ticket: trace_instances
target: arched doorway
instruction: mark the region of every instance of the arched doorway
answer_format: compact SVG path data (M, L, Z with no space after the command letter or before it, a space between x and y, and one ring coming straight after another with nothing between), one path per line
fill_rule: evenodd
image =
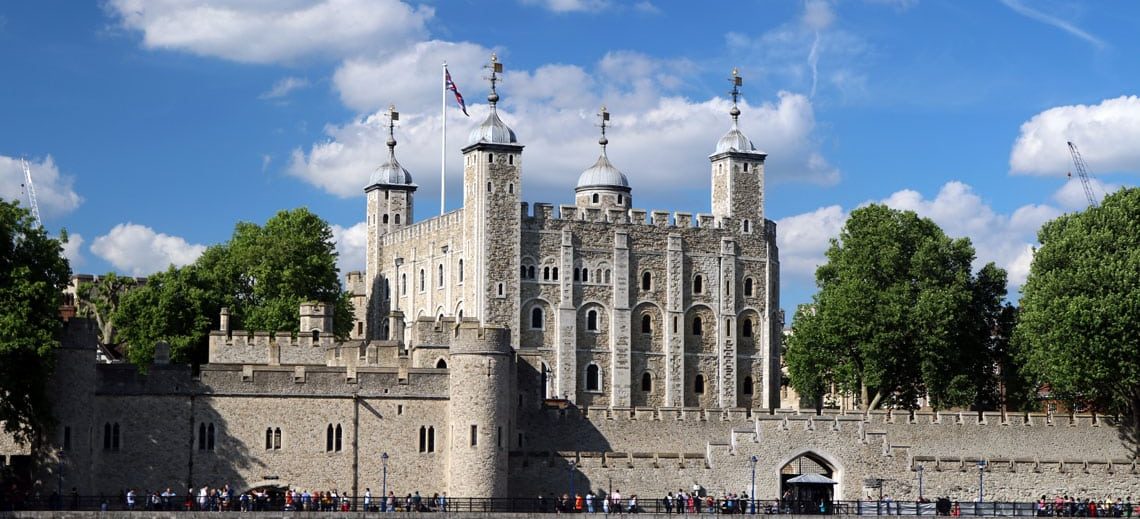
M822 455L811 451L805 451L793 457L782 466L779 471L781 504L786 513L810 514L831 513L831 503L836 500L836 483L838 476L838 469Z

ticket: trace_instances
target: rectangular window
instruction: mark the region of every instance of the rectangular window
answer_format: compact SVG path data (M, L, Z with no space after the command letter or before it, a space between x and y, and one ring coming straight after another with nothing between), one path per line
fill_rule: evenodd
M65 426L63 430L63 442L62 450L71 450L71 426Z
M470 425L470 446L474 447L477 446L478 438L477 425Z

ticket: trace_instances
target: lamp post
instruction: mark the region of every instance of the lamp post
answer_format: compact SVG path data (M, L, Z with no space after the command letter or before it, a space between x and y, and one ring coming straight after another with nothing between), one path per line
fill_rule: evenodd
M384 506L380 509L385 510L387 506L387 494L386 486L387 466L389 455L384 451L381 456L383 476L382 477L382 492L381 499L384 504Z
M918 498L920 502L923 500L923 482L924 466L920 464L916 468L918 476Z
M750 502L750 513L755 515L756 511L755 507L756 503L755 502L756 488L755 484L756 474L756 465L758 461L758 457L754 455L750 457L751 469L751 479Z
M978 460L977 465L979 476L978 503L984 502L984 471L988 463L984 460Z

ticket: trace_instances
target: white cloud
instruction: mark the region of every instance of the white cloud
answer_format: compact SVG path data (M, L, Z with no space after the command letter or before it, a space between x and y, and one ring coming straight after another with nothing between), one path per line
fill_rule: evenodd
M1022 4L1020 0L1001 0L1002 3L1015 12L1021 15L1037 21L1060 29L1070 34L1086 41L1101 49L1105 48L1107 45L1104 41L1060 17L1047 14Z
M1053 199L1065 209L1074 210L1084 210L1089 204L1087 196L1079 179L1074 175L1053 195ZM1106 195L1119 189L1122 185L1116 184L1110 184L1093 177L1089 182L1093 197L1099 203Z
M367 231L366 222L362 221L348 227L344 227L335 224L331 226L338 255L337 263L342 277L346 273L352 271L361 271L365 270L367 242Z
M75 233L69 233L67 242L63 244L63 256L68 260L71 267L74 272L77 267L82 267L85 263L85 259L82 254L81 248L85 241L81 234Z
M309 82L307 78L289 76L277 81L270 89L259 96L259 99L279 99L284 97L295 91L309 86Z
M375 58L360 57L348 59L339 66L333 76L333 83L344 105L366 113L393 104L402 112L437 111L443 84L442 63L447 61L453 80L470 105L480 97L471 93L485 88L481 79L484 74L481 67L489 60L492 50L477 44L462 42L458 43L434 40L421 42L390 56ZM449 107L454 102L449 98Z
M143 32L143 46L152 49L174 50L246 63L266 63L285 62L312 56L327 56L335 59L402 47L426 34L426 23L434 14L434 9L426 6L413 7L396 0L297 0L237 2L219 2L208 0L109 0L107 7L125 29Z
M156 232L149 227L132 223L117 224L108 234L95 238L90 248L92 252L109 263L118 270L137 276L143 276L164 270L170 265L181 266L194 262L205 250L205 245L187 243L185 239Z
M1096 174L1114 172L1140 172L1140 105L1140 97L1133 95L1104 100L1096 105L1072 105L1055 107L1040 113L1021 125L1020 134L1011 151L1010 166L1012 173L1019 174L1061 176L1074 169L1067 142L1071 141L1076 144L1091 173Z
M73 178L61 173L50 154L38 162L33 159L28 161L36 193L37 202L43 219L49 219L63 216L75 210L84 200L73 190ZM24 188L25 178L21 159L0 155L0 197L9 200L18 200L22 206L27 207L29 202Z
M780 253L781 275L801 280L813 280L816 269L826 261L824 253L830 245L830 240L838 236L849 215L839 205L832 205L807 213L786 217L777 221L777 240Z
M952 180L943 186L932 200L913 190L899 190L879 202L899 210L910 210L937 223L947 235L956 238L969 237L976 251L975 269L991 261L1008 271L1011 299L1025 281L1028 274L1037 232L1044 223L1060 215L1060 210L1048 205L1029 204L1018 208L1009 215L998 213L966 184ZM830 245L829 240L838 236L849 214L839 206L833 205L807 213L787 217L778 221L778 243L780 248L782 272L788 284L801 284L814 279L814 272L825 260L825 252Z
M557 13L578 12L592 12L602 10L610 4L605 0L522 0L522 3L532 5L538 5L544 8Z

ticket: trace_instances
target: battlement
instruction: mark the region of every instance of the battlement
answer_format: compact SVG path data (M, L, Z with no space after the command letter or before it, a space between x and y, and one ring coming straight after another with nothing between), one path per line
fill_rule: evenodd
M384 246L407 242L422 237L435 235L439 230L461 225L463 221L464 209L460 208L436 217L430 218L407 226L399 230L379 236L380 244Z
M209 339L209 363L214 364L264 364L268 365L299 364L324 365L326 361L326 351L335 351L338 344L331 332L299 333L295 338L289 330L276 332L235 330L229 333L220 330L211 332Z
M565 220L630 225L641 225L665 228L678 228L715 229L728 227L733 218L717 218L713 214L699 213L694 216L691 212L636 209L625 210L616 208L605 209L588 207L584 208L568 204L559 205L556 214L553 204L542 202L534 203L532 212L528 203L523 202L520 206L522 219L525 224L539 224L545 221ZM775 223L770 220L764 220L763 227L769 237L775 238Z
M513 355L514 351L510 341L510 330L505 327L490 325L482 325L477 320L465 319L456 328L456 336L451 343L450 355L463 354L496 354Z
M549 467L567 467L571 464L581 469L614 468L635 469L639 468L666 469L674 470L680 468L708 468L707 452L660 452L652 451L630 452L604 451L541 451L511 450L508 456L525 466L537 464Z

